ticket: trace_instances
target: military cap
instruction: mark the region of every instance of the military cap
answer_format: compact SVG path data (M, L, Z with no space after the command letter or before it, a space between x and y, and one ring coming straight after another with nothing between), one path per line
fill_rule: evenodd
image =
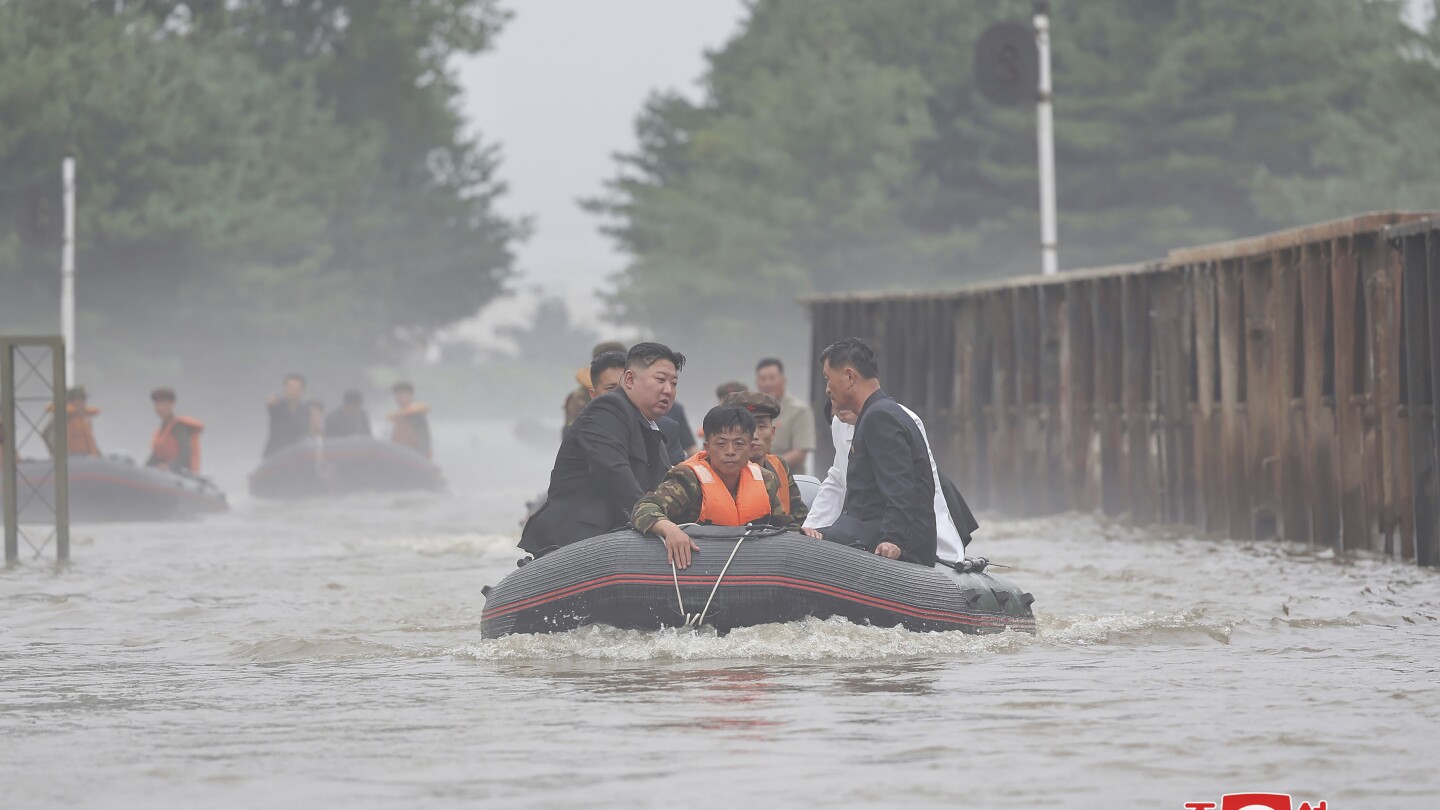
M727 394L722 404L729 406L741 406L756 415L768 415L773 419L779 417L781 410L780 403L774 398L761 392L744 391Z

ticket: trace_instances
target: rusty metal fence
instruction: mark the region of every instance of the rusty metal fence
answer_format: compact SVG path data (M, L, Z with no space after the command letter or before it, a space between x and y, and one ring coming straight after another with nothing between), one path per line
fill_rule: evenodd
M1182 524L1232 538L1284 538L1342 550L1362 549L1430 565L1440 562L1440 481L1437 475L1436 403L1440 396L1440 219L1394 212L1364 215L1239 241L1173 251L1165 260L973 286L952 293L868 294L804 299L811 311L814 357L834 339L855 334L875 342L885 389L924 416L938 460L976 506L1019 515L1095 510L1139 524ZM823 384L811 392L818 413L823 412Z

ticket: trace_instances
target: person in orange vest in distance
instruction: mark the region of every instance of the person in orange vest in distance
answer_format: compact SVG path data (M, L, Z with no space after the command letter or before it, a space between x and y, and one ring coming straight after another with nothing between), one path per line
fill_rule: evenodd
M775 420L780 416L781 405L775 398L763 393L746 391L727 395L723 404L746 408L754 417L757 424L750 460L775 474L779 482L778 493L782 509L798 523L803 522L808 515L808 510L788 465L783 458L771 452L771 446L776 430Z
M430 406L414 402L414 387L411 382L402 381L394 384L392 388L398 410L388 416L393 423L392 432L392 441L416 451L428 459L432 456L431 438L427 414Z
M200 435L204 428L202 423L192 418L175 414L176 394L173 389L161 387L152 391L151 398L154 409L161 422L152 439L152 451L146 466L164 467L172 471L200 474Z
M668 561L680 569L687 568L699 548L680 526L691 523L724 526L741 526L756 522L782 526L792 525L793 519L782 510L777 493L779 482L775 474L750 461L756 427L755 418L744 407L718 406L708 412L703 421L704 449L671 469L657 488L640 499L632 511L632 523L639 532L659 536L664 542Z
M75 386L66 391L66 422L67 454L71 456L100 456L101 453L94 437L92 419L100 413L99 409L89 406L87 392L83 386ZM53 417L41 431L53 457L55 451L54 438L55 423ZM47 411L53 412L53 407L47 406Z

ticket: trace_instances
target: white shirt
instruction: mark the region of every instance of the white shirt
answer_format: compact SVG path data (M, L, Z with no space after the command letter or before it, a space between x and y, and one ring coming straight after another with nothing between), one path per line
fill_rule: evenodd
M855 426L843 423L837 418L832 418L831 427L832 438L835 449L835 460L820 487L811 506L804 527L822 529L834 524L841 514L845 498L848 457L853 440ZM934 503L937 531L937 559L946 562L957 562L965 559L964 546L944 498L937 467L922 420L914 412L902 405L902 409L914 420L925 441L935 488Z

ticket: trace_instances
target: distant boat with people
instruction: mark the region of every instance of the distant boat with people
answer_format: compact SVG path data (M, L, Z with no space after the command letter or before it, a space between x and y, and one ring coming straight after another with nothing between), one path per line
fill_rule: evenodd
M268 456L249 477L249 491L254 497L272 499L298 499L362 492L437 491L445 487L441 470L422 454L407 446L367 436L348 436L334 439L310 438L291 444Z
M125 456L74 455L67 458L69 514L72 522L92 523L107 522L184 520L227 511L229 507L226 495L210 480L201 476L162 467L142 465ZM19 492L21 521L49 522L53 517L53 505L48 500L54 473L53 460L21 460L17 466L18 477L27 484ZM43 499L34 492L44 492L48 499Z

